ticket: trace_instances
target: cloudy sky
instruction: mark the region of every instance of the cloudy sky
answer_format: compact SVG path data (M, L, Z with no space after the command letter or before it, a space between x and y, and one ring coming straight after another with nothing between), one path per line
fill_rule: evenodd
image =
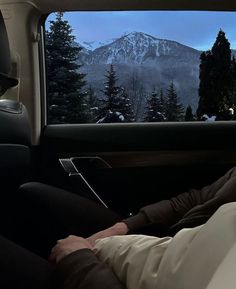
M206 50L212 47L218 32L221 29L226 32L226 36L231 44L231 48L236 49L236 13L230 12L165 12L151 11L145 12L68 12L64 14L64 18L68 20L73 29L73 33L76 37L78 42L82 43L84 41L88 42L97 41L103 42L112 39L117 38L126 33L135 31L147 33L158 38L173 40L200 50ZM54 15L50 15L47 20L52 20ZM47 22L46 27L49 27Z

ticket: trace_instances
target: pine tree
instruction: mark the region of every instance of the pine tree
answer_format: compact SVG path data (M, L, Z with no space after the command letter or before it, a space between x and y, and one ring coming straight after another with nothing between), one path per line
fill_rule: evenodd
M75 46L75 36L72 35L72 29L67 20L63 20L63 13L56 13L56 17L55 21L50 21L50 29L46 33L46 61L47 65L48 87L49 122L50 123L66 123L64 122L74 123L87 121L86 113L83 110L85 103L85 94L83 90L85 83L84 79L85 75L78 72L80 67L77 63L79 53L82 48Z
M163 89L161 89L160 92L160 111L163 115L164 120L166 120L166 101L165 97L163 93Z
M79 92L73 92L75 93L70 93L68 96L67 107L66 105L67 112L65 120L65 123L86 123L90 121L90 113L89 109L88 104L86 101L87 94L85 93Z
M231 95L231 101L229 109L229 119L236 119L236 112L235 114L236 108L236 61L234 56L233 55L231 64L232 78L232 83L230 95Z
M104 84L106 88L102 91L104 94L104 99L101 100L102 104L100 110L98 123L107 122L128 122L132 120L132 113L130 100L126 92L122 87L117 85L118 78L117 78L115 69L113 65L110 65L110 69L107 71L107 75L105 75L106 80Z
M133 122L134 120L134 113L132 107L131 101L127 92L125 89L126 88L121 87L121 91L119 97L120 98L119 105L119 111L122 115L124 118L123 122Z
M173 82L172 81L171 83L168 90L167 91L166 110L166 115L167 121L181 121L183 117L183 113L184 109L182 104L179 101L179 99L174 86Z
M88 106L90 117L90 121L92 122L96 122L98 118L99 108L99 101L97 96L94 90L91 85L90 85L87 91L87 100Z
M185 114L185 121L193 121L194 119L194 117L192 111L192 107L189 105L188 104Z
M199 103L197 113L199 120L205 114L209 116L216 116L218 120L222 119L226 119L229 112L229 108L233 105L232 95L233 81L232 64L230 44L226 37L224 32L221 29L218 34L215 42L211 50L201 54L200 72L199 76L200 80L199 89Z
M199 86L199 102L197 111L197 115L200 120L204 114L206 114L210 116L215 115L218 111L218 105L216 99L213 97L215 96L214 91L214 85L211 78L211 72L213 65L213 59L211 53L211 51L206 51L208 52L203 52L200 57L199 77L200 81Z
M166 119L165 117L163 103L163 94L161 89L160 96L159 98L157 91L153 91L150 97L147 101L146 109L147 111L144 120L148 122L161 122L165 120Z

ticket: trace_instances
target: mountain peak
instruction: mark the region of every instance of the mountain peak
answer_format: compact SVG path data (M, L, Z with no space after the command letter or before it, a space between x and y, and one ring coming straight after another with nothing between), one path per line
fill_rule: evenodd
M143 32L133 31L120 37L93 50L89 56L88 63L93 64L105 63L107 64L116 63L123 64L127 63L132 64L146 64L151 66L156 65L160 62L163 57L181 57L188 58L188 54L191 58L193 53L198 59L200 53L192 48L191 48L171 40L159 39L153 36L147 34Z
M125 35L123 36L126 37L124 36L128 37L149 37L155 39L156 39L155 37L143 32L138 31L134 31L129 33Z
M131 41L135 41L146 40L144 39L148 40L148 39L152 41L159 40L153 36L147 34L143 32L140 32L134 31L132 32L127 34L120 38L121 39L123 39Z

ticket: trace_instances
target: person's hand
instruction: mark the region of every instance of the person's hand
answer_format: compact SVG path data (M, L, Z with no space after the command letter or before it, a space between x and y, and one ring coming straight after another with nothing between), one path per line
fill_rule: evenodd
M85 239L84 238L71 235L70 236L64 239L58 240L56 245L52 248L51 253L49 259L51 262L55 262L57 263L62 259L71 253L75 251L87 248L88 249L92 249L92 247L89 242Z
M120 223L117 223L111 227L108 228L102 231L99 231L99 232L92 235L86 239L92 247L94 247L96 240L99 239L108 237L112 236L121 235L125 235L128 233L128 229L127 225L123 222L118 222Z

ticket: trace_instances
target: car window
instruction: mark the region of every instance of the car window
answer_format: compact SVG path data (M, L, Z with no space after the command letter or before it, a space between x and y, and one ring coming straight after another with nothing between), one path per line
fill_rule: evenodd
M48 124L73 123L107 123L204 121L211 122L221 120L234 120L236 116L235 112L236 96L236 63L235 59L236 51L236 14L231 12L151 11L117 11L103 12L78 12L54 13L50 14L45 23L45 40L47 80L47 120Z

